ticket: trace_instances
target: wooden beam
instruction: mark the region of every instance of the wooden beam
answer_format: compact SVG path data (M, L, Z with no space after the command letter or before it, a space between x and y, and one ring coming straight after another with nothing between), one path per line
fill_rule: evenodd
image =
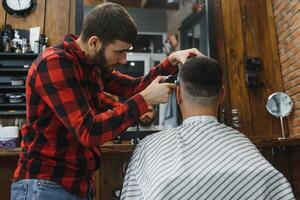
M125 7L130 7L141 8L141 0L108 0L109 2L113 2L121 5Z
M145 6L145 8L161 9L174 10L178 10L179 8L179 3L174 2L172 3L168 3L167 0L148 0Z
M167 3L167 0L84 0L84 4L87 5L91 6L99 4L105 2L113 2L121 5L125 7L144 8L159 9L178 10L179 8L179 3L173 2L175 3Z
M106 1L107 0L84 0L84 5L93 6L100 4Z
M141 8L144 8L148 1L149 0L141 0Z

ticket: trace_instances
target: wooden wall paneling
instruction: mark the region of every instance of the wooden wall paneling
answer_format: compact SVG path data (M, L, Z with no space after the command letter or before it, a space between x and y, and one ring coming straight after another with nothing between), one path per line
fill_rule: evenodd
M5 22L5 14L6 14L1 4L0 7L0 28L2 31L2 28Z
M230 103L230 93L228 80L228 76L226 62L227 64L225 49L225 42L223 26L223 20L221 4L221 0L214 0L213 6L214 5L213 15L214 20L211 24L213 23L215 36L214 35L215 41L215 51L213 54L215 55L215 59L222 65L223 69L223 82L226 92L225 90L226 95L224 101L221 106L221 108L225 109L225 121L228 123L226 124L230 123L230 112L231 108Z
M10 198L11 179L13 175L15 169L17 165L18 157L16 156L6 156L2 157L1 155L0 160L0 168L1 166L0 175L0 183L1 187L0 192L0 198L4 200L9 200Z
M84 4L83 0L76 0L75 13L75 29L74 33L77 35L79 35L81 31L83 21L84 17ZM73 9L72 12L74 12ZM71 30L72 32L72 29Z
M279 63L278 58L278 53L273 48L272 44L276 43L277 40L271 32L275 30L274 21L270 21L269 15L271 15L266 1L240 0L242 16L243 33L245 52L245 56L256 57L260 57L262 60L262 70L260 76L260 81L264 82L265 86L261 88L245 88L248 92L252 118L255 121L251 122L253 130L252 136L262 136L273 135L280 136L281 130L279 120L268 113L265 107L266 102L269 95L276 91L282 91L282 83Z
M283 146L279 146L273 145L275 146L261 147L257 146L259 150L262 155L279 171L287 178L293 189L295 196L299 195L297 199L299 199L300 195L300 179L299 173L297 173L298 169L300 165L300 147L296 146L295 147ZM297 189L297 185L298 183L298 187Z
M63 0L65 1L59 0L49 0L47 1L46 12L46 16L45 33L46 35L49 39L49 44L51 45L56 44L61 42L61 39L63 35L70 32L70 25L69 21L70 17L70 7L71 9L70 2L74 0Z
M76 26L75 28L76 24L76 1L78 0L71 0L70 3L70 9L69 13L70 11L69 18L69 33L75 34Z
M95 187L96 193L95 200L98 200L102 199L99 197L101 196L100 193L101 181L100 183L101 179L101 173L99 168L98 170L93 173L93 175L95 183Z
M259 151L264 157L266 159L269 161L271 161L272 157L272 152L271 148L267 147L261 147L257 146L257 147Z
M275 22L273 10L273 6L272 4L273 0L267 0L263 2L267 3L266 4L266 16L268 23L266 24L267 26L268 32L266 36L266 38L270 38L270 41L268 42L265 41L266 45L270 45L268 47L268 51L270 51L272 56L271 58L270 65L273 65L273 68L268 71L269 73L273 73L275 72L273 79L274 82L276 82L276 88L271 88L274 89L283 90L283 85L281 71L280 66L280 62L278 50L278 44L277 39Z
M291 184L293 182L292 173L292 171L290 149L289 147L277 146L273 146L272 152L273 152L271 160L269 160L277 170L281 172L288 180Z
M113 192L117 189L121 189L122 187L123 180L125 173L124 175L124 170L126 170L128 161L131 154L132 153L112 153L108 154L102 154L101 165L101 183L100 190L100 194L101 198L99 199L107 199L116 200L119 198L114 197ZM125 166L123 170L123 168L125 162Z
M291 160L291 165L292 167L291 171L292 175L292 180L293 182L291 183L293 187L293 189L295 196L296 199L300 199L300 175L299 171L300 161L300 148L299 146L295 146L290 148Z
M95 5L100 4L104 2L106 0L83 0L85 5L92 6L97 6Z
M250 136L252 132L252 120L248 94L246 90L245 79L245 70L243 62L244 53L244 49L242 33L242 26L239 0L235 0L229 1L225 0L221 0L222 6L224 32L225 40L225 44L227 64L227 69L229 85L231 106L232 109L237 108L241 110L240 119L242 126L238 129L247 135Z
M17 18L12 16L8 14L7 17L7 24L13 25L12 26L12 28L15 29L24 29L29 30L30 27L38 27L38 25L41 29L41 33L44 27L44 16L45 4L45 0L38 0L37 3L37 7L35 11L29 15L25 17L21 18Z

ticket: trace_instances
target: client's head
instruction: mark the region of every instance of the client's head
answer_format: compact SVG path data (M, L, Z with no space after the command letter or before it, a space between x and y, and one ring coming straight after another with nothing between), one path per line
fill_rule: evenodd
M223 101L225 93L224 88L222 84L222 69L219 63L211 58L205 57L194 57L187 60L182 66L179 72L179 86L177 89L177 101L180 107L183 117L184 118L191 115L204 114L216 115L219 104Z

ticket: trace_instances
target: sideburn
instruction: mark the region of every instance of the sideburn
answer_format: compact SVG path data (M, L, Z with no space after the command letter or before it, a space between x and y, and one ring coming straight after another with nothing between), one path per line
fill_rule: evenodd
M107 74L112 72L113 70L112 68L107 66L107 63L105 57L105 50L106 44L105 46L101 47L99 51L95 57L94 59L94 63L96 63L96 64L101 70L102 74Z

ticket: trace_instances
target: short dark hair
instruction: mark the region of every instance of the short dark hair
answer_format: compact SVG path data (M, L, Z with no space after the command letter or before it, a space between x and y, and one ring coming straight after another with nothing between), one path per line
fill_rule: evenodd
M189 59L184 63L179 72L179 80L183 83L184 87L188 94L194 97L211 97L215 96L219 93L222 86L222 79L223 73L221 65L216 61L212 59L207 57L202 56L200 57L194 57Z
M84 19L82 27L81 36L82 40L85 42L92 36L96 36L100 38L101 41L105 44L118 40L132 44L134 43L137 37L137 27L134 21L127 11L121 6L115 3L108 2L104 3L98 5L90 11Z

